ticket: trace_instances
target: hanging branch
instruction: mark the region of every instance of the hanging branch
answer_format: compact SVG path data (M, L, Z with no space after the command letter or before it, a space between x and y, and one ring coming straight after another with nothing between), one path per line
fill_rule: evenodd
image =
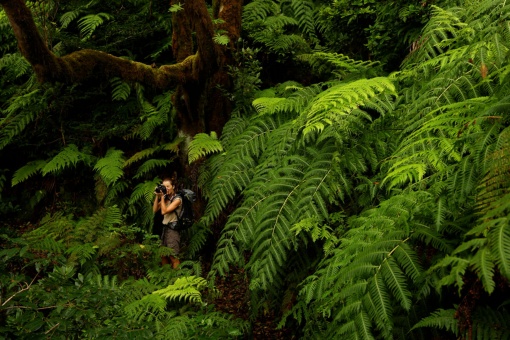
M62 57L58 57L49 50L37 29L31 12L25 4L24 0L0 0L0 4L6 13L18 42L19 49L22 54L32 66L40 82L51 82L78 83L93 77L97 79L119 77L126 81L137 82L163 89L186 83L211 74L218 68L218 58L222 53L221 47L215 44L213 40L214 31L212 22L203 0L188 0L183 3L184 10L174 14L174 26L173 47L178 63L154 68L143 63L123 59L104 52L87 49L77 51ZM191 35L193 29L196 33L197 41L197 50L193 54ZM230 2L235 3L240 1L232 0Z

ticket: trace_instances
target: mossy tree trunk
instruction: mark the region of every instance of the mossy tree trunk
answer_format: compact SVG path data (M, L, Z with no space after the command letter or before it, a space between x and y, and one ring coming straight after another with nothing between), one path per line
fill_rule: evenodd
M183 133L191 136L200 132L215 131L220 132L231 111L228 100L221 95L218 86L228 89L231 85L227 66L231 63L234 45L240 34L242 0L213 0L213 14L215 18L222 19L222 24L214 26L204 0L171 0L170 5L180 2L183 9L173 14L173 52L177 63L154 68L144 63L126 60L100 51L86 49L77 51L65 56L58 57L51 52L40 35L34 22L32 15L23 0L0 0L0 4L8 17L18 42L19 50L32 66L40 82L80 83L91 78L99 80L114 77L119 77L128 82L138 82L148 86L163 90L175 88L173 101L177 110L179 128ZM216 44L213 40L215 28L226 31L231 43L227 47Z

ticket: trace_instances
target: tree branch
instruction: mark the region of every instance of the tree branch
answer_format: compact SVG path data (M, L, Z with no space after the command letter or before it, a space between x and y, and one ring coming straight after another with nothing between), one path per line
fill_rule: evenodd
M104 79L112 77L121 77L124 81L138 82L162 89L174 86L179 83L184 83L193 73L193 68L197 66L197 55L191 55L184 59L179 64L163 66L157 69L143 63L131 61L117 57L104 52L86 49L75 52L63 57L57 57L49 50L39 33L35 24L32 14L25 4L23 0L0 0L2 6L10 22L18 42L18 47L21 53L32 66L39 82L51 82L78 83L91 78Z

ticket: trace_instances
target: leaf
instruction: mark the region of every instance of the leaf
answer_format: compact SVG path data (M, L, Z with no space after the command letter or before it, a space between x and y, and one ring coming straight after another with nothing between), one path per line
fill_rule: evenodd
M124 154L122 150L118 150L114 148L109 148L104 158L99 159L94 167L94 168L99 174L102 179L103 179L107 186L111 186L124 175L123 168L124 162L123 154Z

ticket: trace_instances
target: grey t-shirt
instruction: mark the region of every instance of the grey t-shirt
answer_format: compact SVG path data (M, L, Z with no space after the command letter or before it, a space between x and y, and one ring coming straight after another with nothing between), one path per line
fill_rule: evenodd
M175 195L169 200L165 200L166 206L168 207L173 201L177 199L181 201L181 203L175 210L164 215L163 220L163 224L166 225L170 223L177 222L177 217L176 212L180 214L180 213L182 209L182 200L180 196Z

